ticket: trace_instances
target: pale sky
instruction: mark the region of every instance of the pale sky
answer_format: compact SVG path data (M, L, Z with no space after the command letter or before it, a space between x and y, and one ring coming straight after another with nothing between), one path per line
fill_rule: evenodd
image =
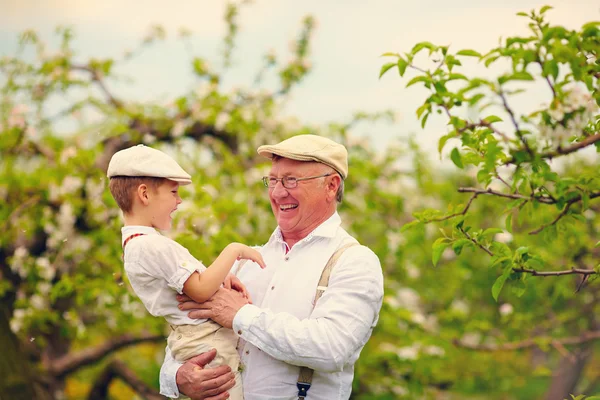
M459 0L452 1L347 0L256 0L241 8L239 20L240 29L234 63L224 83L229 86L250 86L263 54L273 49L281 60L289 58L289 44L300 30L302 17L310 13L318 21L312 49L313 72L294 92L285 112L308 124L349 120L354 112L393 109L401 116L393 127L382 124L361 126L357 133L369 136L379 147L393 138L415 134L422 145L435 152L438 138L446 132L443 119L434 119L423 132L414 113L426 96L424 89L404 87L410 78L400 79L395 71L378 80L379 68L387 61L379 56L385 52L407 52L419 41L428 41L454 49L471 48L483 52L497 45L499 38L527 33L526 20L514 14L548 4L555 8L546 13L552 23L575 29L587 22L600 19L600 2L596 0ZM136 58L117 71L133 78L133 83L112 84L114 91L124 98L162 100L190 90L194 83L189 62L190 53L176 37L180 26L193 31L193 53L218 63L218 54L226 28L222 20L225 2L202 0L180 0L168 3L163 0L0 0L0 55L12 54L16 45L16 34L26 29L35 29L47 39L58 24L72 26L76 32L75 47L81 56L114 57L135 46L154 23L165 26L170 39ZM516 103L517 107L546 101L547 88L534 87L532 91ZM465 74L483 72L480 66L466 62Z

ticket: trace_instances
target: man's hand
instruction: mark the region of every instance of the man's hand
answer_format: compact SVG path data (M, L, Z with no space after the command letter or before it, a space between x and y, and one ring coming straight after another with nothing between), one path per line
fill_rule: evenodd
M223 286L227 289L232 289L237 291L241 293L249 302L251 305L252 301L250 295L245 285L232 273L228 274L223 283Z
M231 389L235 384L234 376L229 366L225 365L214 368L204 368L206 364L213 360L216 355L216 349L201 354L190 359L183 364L178 370L176 377L176 383L181 393L185 394L193 400L221 400L229 398L229 394L227 390Z
M189 317L195 319L209 318L216 322L222 326L231 329L234 317L241 308L250 302L242 294L234 290L221 288L207 301L203 303L197 303L193 301L188 297L183 295L177 295L177 299L180 303L178 307L182 310L191 310L188 314Z

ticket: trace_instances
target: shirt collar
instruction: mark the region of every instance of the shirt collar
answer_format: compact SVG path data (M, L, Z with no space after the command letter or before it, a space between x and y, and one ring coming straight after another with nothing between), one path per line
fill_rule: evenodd
M341 224L341 219L339 215L336 210L333 215L307 235L302 241L309 240L313 237L322 237L331 238L335 237L337 230ZM271 236L271 240L275 240L280 243L285 243L279 225L275 230Z
M160 235L160 234L155 228L146 226L130 225L128 226L123 226L121 229L123 240L131 235L136 234L142 234L151 235L153 234Z

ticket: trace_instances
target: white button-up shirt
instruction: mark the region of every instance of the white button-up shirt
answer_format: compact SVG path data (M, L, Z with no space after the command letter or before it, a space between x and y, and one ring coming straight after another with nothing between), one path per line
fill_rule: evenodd
M176 242L160 234L154 228L145 226L124 226L122 230L122 243L133 234L142 234L128 241L124 250L124 268L133 290L153 316L163 316L171 325L198 324L203 322L207 319L191 319L187 316L187 312L178 309L178 303L175 298L175 292L182 294L183 285L194 271L203 272L206 268L203 264L192 256L187 249Z
M354 246L347 249L333 268L328 287L314 307L314 300L317 286L322 270L336 249L347 243L356 242L342 227L340 216L336 213L288 251L279 229L275 230L268 243L260 249L267 267L263 269L251 262L244 264L238 275L252 296L253 305L246 305L239 310L233 321L233 329L242 339L239 347L243 370L242 375L245 400L269 400L298 399L298 390L296 384L300 365L315 369L312 385L306 398L312 400L341 400L349 398L354 374L354 364L377 322L383 295L383 278L379 260L371 250L363 246ZM173 360L168 349L160 376L161 394L177 398L179 394L175 381L176 372L180 364Z

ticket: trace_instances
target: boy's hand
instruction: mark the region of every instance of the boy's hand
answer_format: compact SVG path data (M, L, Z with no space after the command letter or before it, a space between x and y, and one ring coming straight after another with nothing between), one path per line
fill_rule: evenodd
M235 253L238 260L245 259L251 260L258 264L263 270L266 266L262 256L260 252L246 245L239 243L232 243L227 247L230 247Z
M232 289L239 292L248 300L251 305L252 301L250 295L245 286L235 275L230 273L225 279L223 283L224 287L228 289Z

